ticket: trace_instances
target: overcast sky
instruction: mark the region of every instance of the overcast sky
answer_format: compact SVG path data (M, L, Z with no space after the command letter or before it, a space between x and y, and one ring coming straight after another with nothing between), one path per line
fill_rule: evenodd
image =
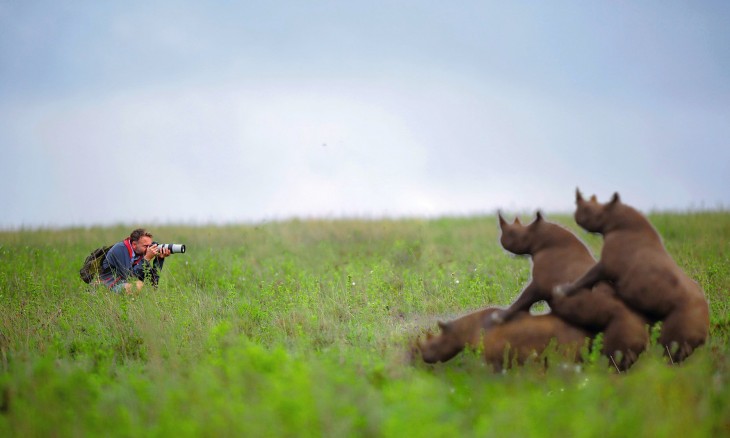
M512 211L572 212L576 187L605 201L617 190L624 201L645 211L730 208L730 1L552 2L321 1L79 2L0 0L0 228L125 224L257 222L295 217L378 217L458 215Z

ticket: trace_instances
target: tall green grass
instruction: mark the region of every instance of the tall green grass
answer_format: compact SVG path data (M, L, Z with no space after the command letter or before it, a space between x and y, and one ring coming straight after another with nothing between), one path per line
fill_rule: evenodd
M529 278L529 260L510 256L500 248L495 217L449 218L429 220L313 220L230 226L154 226L155 240L186 243L188 252L168 258L158 289L147 288L135 299L85 285L77 275L82 261L93 248L123 239L133 227L0 231L0 436L558 436L730 436L730 254L730 212L650 215L676 261L703 286L711 306L711 339L680 367L667 365L657 346L652 347L629 373L619 374L594 353L580 366L556 365L544 370L529 366L498 375L489 372L476 352L466 352L446 364L427 365L409 357L409 343L424 329L433 329L438 319L448 319L486 305L509 305ZM569 217L547 217L573 229L599 254L601 238L581 232Z

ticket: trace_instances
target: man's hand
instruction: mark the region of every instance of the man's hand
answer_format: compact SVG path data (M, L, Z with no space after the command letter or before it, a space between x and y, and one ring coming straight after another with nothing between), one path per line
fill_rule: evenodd
M164 247L166 248L159 249L156 255L157 255L158 258L163 259L171 254L171 249L170 251L169 247Z
M166 249L161 248L156 244L148 247L144 257L148 261L152 261L156 257L163 259L168 256L169 256L171 252L169 248L164 248Z

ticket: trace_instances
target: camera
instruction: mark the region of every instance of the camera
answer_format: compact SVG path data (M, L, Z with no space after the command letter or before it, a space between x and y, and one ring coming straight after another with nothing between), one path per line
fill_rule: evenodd
M152 245L157 245L159 250L168 249L169 249L171 254L181 253L185 253L187 247L183 244L163 244L155 242L152 242Z

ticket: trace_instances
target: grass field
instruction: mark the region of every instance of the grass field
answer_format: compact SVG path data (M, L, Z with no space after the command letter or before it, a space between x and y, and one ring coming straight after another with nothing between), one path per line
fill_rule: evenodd
M465 352L446 364L429 365L409 359L408 344L423 329L435 328L437 319L448 319L489 304L508 305L529 279L529 260L511 257L500 248L495 217L394 220L293 221L234 226L158 226L151 229L157 241L187 244L187 253L168 258L158 290L147 288L136 299L89 287L77 275L84 257L96 247L123 239L133 227L0 231L0 436L530 436L639 436L706 437L730 436L730 216L728 212L650 214L676 262L705 289L711 308L711 336L709 342L679 367L666 364L658 346L653 346L628 373L618 374L602 357L590 352L581 367L556 364L545 370L530 366L499 374L489 372L476 352ZM569 216L546 216L571 228L598 254L602 239L579 231Z

